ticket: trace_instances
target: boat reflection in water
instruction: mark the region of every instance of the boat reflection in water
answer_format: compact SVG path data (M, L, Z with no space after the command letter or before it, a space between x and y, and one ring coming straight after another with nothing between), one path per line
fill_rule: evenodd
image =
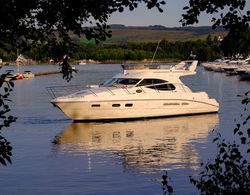
M116 156L118 155L120 160L124 163L125 168L129 169L133 168L140 169L144 172L152 172L161 169L161 166L167 167L172 169L185 167L195 169L199 160L198 152L195 146L195 143L203 143L207 141L208 133L215 128L218 123L218 114L205 115L158 119L141 121L125 122L99 123L73 123L64 131L55 138L54 143L58 144L58 148L59 152L70 152L79 154L88 154L88 156L95 155L96 152L109 152Z

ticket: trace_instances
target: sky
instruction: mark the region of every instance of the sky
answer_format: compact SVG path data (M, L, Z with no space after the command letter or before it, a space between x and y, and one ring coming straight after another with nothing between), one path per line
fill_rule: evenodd
M182 26L180 22L178 21L181 19L181 15L184 13L183 8L183 7L187 6L189 1L187 0L167 0L166 3L167 4L163 6L165 12L161 13L155 8L154 8L150 10L147 9L145 4L142 3L138 5L138 8L133 11L132 12L127 9L122 13L114 13L111 17L108 22L108 24L123 24L127 26L141 26L158 25L162 25L168 27L178 27ZM209 26L212 24L211 21L212 16L204 14L202 14L199 19L199 23L195 25L198 26ZM246 6L247 10L250 10L250 0L247 0L247 4Z

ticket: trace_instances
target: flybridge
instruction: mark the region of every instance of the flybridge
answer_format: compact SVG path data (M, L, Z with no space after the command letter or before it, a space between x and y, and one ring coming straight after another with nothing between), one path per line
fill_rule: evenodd
M123 71L124 69L124 74L136 72L142 72L161 73L177 73L181 76L190 75L192 75L196 73L195 71L198 63L198 61L194 60L196 61L183 61L175 65L170 65L164 64L166 65L160 64L147 64L129 65L122 65Z

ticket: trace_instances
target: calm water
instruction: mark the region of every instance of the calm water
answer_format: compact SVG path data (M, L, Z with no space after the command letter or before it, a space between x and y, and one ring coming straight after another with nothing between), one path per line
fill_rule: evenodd
M99 84L121 70L120 65L88 65L84 66L78 66L79 72L69 84L63 80L60 75L43 76L28 80L20 80L15 82L15 90L11 97L13 104L12 114L18 117L18 121L2 133L11 143L13 147L13 164L6 167L0 167L0 194L119 194L162 194L161 183L161 175L168 169L175 194L193 194L197 193L189 181L188 175L196 175L199 171L199 163L213 157L216 150L211 141L214 135L210 132L217 128L226 138L231 139L236 117L243 110L238 95L250 89L250 82L240 82L237 77L229 77L220 73L207 72L198 66L197 75L182 79L195 91L205 91L212 97L216 98L220 104L219 114L136 121L132 122L97 123L74 123L49 103L51 97L47 94L46 87L50 86L80 84ZM43 70L57 70L58 66L34 66L21 69L37 72Z

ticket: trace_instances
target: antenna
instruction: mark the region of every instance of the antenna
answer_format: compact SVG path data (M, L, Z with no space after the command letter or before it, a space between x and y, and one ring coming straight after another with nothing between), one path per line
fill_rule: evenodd
M153 63L156 53L159 47L159 45L161 41L162 40L159 40L155 51L153 57L151 61L151 65Z
M188 59L191 58L191 59L195 59L196 57L196 55L192 53L194 52L192 51L191 51L189 56Z

